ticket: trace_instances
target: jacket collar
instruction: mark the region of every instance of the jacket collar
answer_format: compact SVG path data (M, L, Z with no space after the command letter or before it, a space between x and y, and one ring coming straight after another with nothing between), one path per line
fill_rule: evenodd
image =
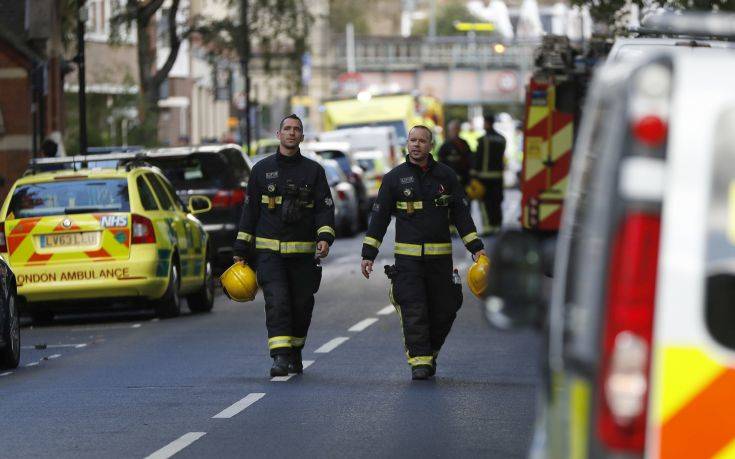
M405 159L405 164L407 164L409 168L410 167L420 172L424 172L423 171L420 166L415 164L410 161L410 158L408 154L406 154ZM430 152L428 156L427 171L428 171L432 170L436 163L435 159L431 153Z
M296 164L301 161L303 157L301 154L300 149L292 156L287 156L283 155L280 151L280 146L276 155L276 159L279 164Z

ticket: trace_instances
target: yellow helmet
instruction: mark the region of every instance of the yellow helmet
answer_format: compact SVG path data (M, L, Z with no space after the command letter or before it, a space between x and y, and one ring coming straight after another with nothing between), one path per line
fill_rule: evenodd
M465 190L467 195L470 200L480 200L484 198L486 190L483 184L479 180L475 179L471 179Z
M476 262L473 263L469 269L467 279L468 286L472 293L478 298L482 299L487 288L488 284L488 277L490 265L490 262L487 256L481 255Z
M224 291L227 296L234 301L243 302L251 301L255 298L258 288L255 272L247 264L243 262L234 264L230 267L219 277Z

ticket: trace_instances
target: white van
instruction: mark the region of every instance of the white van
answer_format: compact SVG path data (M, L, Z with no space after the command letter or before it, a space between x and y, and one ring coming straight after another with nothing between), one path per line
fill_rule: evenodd
M539 241L528 233L508 232L500 235L493 249L487 312L492 321L541 324L547 342L531 458L690 458L733 457L735 436L735 211L735 54L727 50L701 49L696 53L668 52L639 59L610 62L597 71L590 89L575 153L554 262L550 299L545 300L543 269L544 253ZM729 16L731 35L735 37L735 17Z
M319 135L319 141L340 142L349 142L352 152L367 151L373 151L377 150L382 152L388 164L392 167L403 162L403 158L402 151L403 145L399 144L398 138L393 127L382 126L380 127L370 127L348 128L324 132Z

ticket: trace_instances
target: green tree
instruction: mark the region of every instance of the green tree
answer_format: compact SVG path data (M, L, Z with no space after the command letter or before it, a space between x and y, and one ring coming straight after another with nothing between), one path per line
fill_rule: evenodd
M436 32L437 36L463 35L467 32L460 32L455 27L455 22L480 22L480 20L469 11L466 6L466 2L458 0L452 0L439 7L437 11L436 22ZM427 35L429 30L429 19L415 22L414 31L414 35Z
M329 23L330 29L333 33L340 34L345 32L345 28L348 23L352 22L355 29L355 34L365 34L369 33L369 26L366 17L366 9L364 0L329 0Z

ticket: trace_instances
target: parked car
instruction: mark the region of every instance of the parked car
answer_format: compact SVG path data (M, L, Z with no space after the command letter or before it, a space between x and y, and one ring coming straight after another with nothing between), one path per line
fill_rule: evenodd
M731 395L735 390L735 229L733 182L735 175L735 93L731 90L735 56L731 51L706 48L686 53L672 46L670 50L638 58L610 61L596 72L587 100L577 144L555 257L550 299L544 295L544 252L538 240L528 233L508 232L500 235L493 252L486 313L495 322L523 324L543 323L546 339L542 390L531 457L628 457L712 457L728 450L733 430L722 430L723 421L733 419ZM714 15L712 22L722 21L719 31L728 30L735 37L735 15Z
M241 214L252 164L249 158L245 157L238 146L233 144L155 149L146 151L143 157L145 162L160 169L172 184L180 198L186 201L190 196L199 195L208 197L212 203L212 209L199 217L209 235L215 269L219 271L229 266L232 261L232 247L237 235L237 227Z
M354 188L358 203L358 210L360 218L359 224L362 228L367 225L367 220L371 209L366 186L363 179L363 171L360 167L356 165L351 156L350 148L350 144L343 142L307 142L303 144L303 150L313 152L325 159L336 161L348 181Z
M20 362L21 345L20 326L15 275L3 257L0 255L0 370L4 370L16 368ZM7 243L0 234L0 247Z
M383 155L387 164L392 167L403 162L403 155L402 151L404 146L396 133L395 127L391 126L376 126L372 127L343 128L338 130L322 132L319 136L319 140L323 142L348 142L353 152L370 151L380 151Z
M212 310L214 298L214 285L209 238L202 224L196 217L212 208L210 198L190 195L187 206L180 200L173 187L160 170L141 163L132 162L123 167L70 170L30 173L15 182L0 209L0 231L5 241L0 250L15 273L20 306L39 322L50 321L58 310L90 310L107 308L110 300L147 300L161 318L180 315L182 295L186 297L189 309L195 313ZM120 160L130 155L85 156L87 161ZM34 161L43 164L75 162L75 158L43 158Z
M335 206L335 224L338 235L351 236L359 231L360 221L358 201L354 188L348 181L342 170L337 162L333 160L323 160L322 165L324 168L327 180L331 190L333 199Z

